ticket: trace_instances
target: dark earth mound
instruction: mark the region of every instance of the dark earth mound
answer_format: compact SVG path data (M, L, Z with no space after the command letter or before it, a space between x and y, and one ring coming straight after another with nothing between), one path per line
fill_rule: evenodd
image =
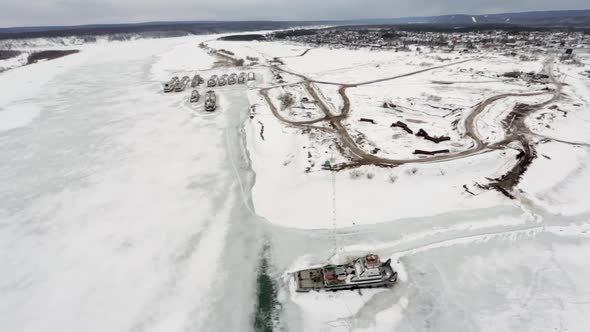
M30 54L27 61L27 64L32 64L37 62L41 60L51 60L55 59L69 55L74 54L79 52L79 50L50 50L46 51L41 51Z
M219 38L219 40L230 41L263 41L268 39L263 35L259 34L245 34L243 35L232 35Z
M17 56L21 54L21 52L20 51L10 50L0 50L0 60L4 60L12 58Z

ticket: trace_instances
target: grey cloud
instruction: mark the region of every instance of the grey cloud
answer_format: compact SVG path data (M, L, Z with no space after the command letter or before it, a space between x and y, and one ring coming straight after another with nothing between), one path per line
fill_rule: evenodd
M565 0L558 2L546 0L366 0L208 0L30 0L0 0L0 27L17 26L64 25L84 24L182 20L310 20L399 17L406 16L424 16L450 14L479 14L518 11L562 9L587 9L587 0Z

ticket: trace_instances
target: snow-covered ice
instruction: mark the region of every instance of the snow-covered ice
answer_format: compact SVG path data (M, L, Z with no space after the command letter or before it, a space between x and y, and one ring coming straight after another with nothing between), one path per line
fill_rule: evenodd
M253 307L247 307L254 290L257 245L251 242L245 250L241 239L233 240L229 248L225 239L248 226L253 237L256 233L251 213L246 208L243 187L248 188L249 174L241 165L245 162L238 132L249 103L244 91L228 91L217 114L211 116L187 106L188 93L163 96L160 84L171 75L168 57L175 57L179 63L190 56L196 69L204 68L210 60L198 47L200 37L86 45L79 54L16 69L0 74L0 118L2 125L0 136L0 259L1 263L0 331L176 331L185 330L234 331L249 323ZM244 285L239 288L222 287L232 266L238 268ZM235 264L236 259L246 263L250 255L250 267ZM245 307L238 315L233 306ZM231 313L232 320L219 319ZM184 69L189 75L189 60Z
M472 144L460 122L481 99L501 93L530 91L543 88L497 77L508 70L540 71L544 60L523 62L492 52L481 55L418 51L404 52L311 48L300 44L276 42L218 42L211 36L82 44L73 39L67 46L82 50L79 54L0 72L0 240L0 331L253 331L258 299L270 290L259 286L262 272L272 279L276 293L272 317L276 330L303 331L496 331L587 330L590 315L587 263L590 209L585 202L590 181L588 121L588 79L576 73L580 68L555 63L567 79L563 98L531 115L526 124L537 139L536 158L519 183L516 201L477 186L504 174L514 165L518 150L497 150L451 161L385 168L367 165L338 172L321 170L323 161L344 162L329 132L308 131L284 124L273 115L259 90L267 87L272 100L289 91L299 100L310 95L297 84L302 78L285 74L279 84L267 65L278 56L288 69L327 82L353 83L402 74L453 61L471 61L406 78L347 89L351 104L351 118L343 122L352 131L364 134L363 148L381 147L380 156L406 158L417 145L428 150L440 146L461 152ZM400 282L392 289L300 294L293 293L290 271L373 252L392 260ZM220 107L212 115L187 102L190 91L163 95L160 84L172 76L227 73L243 69L214 68L215 59L198 45L205 40L209 47L228 49L240 57L258 57L260 64L243 70L257 72L258 81L216 89ZM477 129L490 142L499 142L505 137L497 130L506 110L519 102L539 102L548 96L500 100L479 116ZM399 120L437 135L449 134L453 142L437 145L388 127ZM323 116L317 105L300 103L280 114L298 121ZM336 85L317 83L313 87L336 113L344 106ZM355 121L362 116L376 118L376 125ZM30 46L52 47L48 41L32 41ZM268 259L268 272L260 269L262 259ZM381 107L385 101L395 104L397 109ZM256 106L253 119L249 118L250 105Z

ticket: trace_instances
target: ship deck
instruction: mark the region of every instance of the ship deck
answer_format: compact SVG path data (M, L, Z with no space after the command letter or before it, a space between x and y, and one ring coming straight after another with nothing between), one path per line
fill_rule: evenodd
M322 270L321 268L315 268L313 269L309 269L300 271L296 273L297 288L301 290L311 290L324 288L324 280Z

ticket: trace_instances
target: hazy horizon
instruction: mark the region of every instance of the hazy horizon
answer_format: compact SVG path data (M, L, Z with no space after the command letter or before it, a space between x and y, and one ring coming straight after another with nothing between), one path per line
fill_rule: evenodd
M88 1L78 0L48 0L40 4L33 0L23 0L16 2L1 0L3 9L0 15L0 28L19 27L83 25L104 24L129 24L150 22L203 21L309 21L396 18L401 17L473 14L474 15L553 10L579 10L588 9L587 2L578 0L563 0L559 9L555 7L555 2L546 0L526 0L516 3L508 0L488 1L450 0L435 2L424 0L405 1L401 0L388 1L384 0L327 0L321 3L303 0L296 3L284 0L275 0L271 2L258 0L220 0L209 3L195 3L189 0L172 0L168 1L156 0L92 0Z

